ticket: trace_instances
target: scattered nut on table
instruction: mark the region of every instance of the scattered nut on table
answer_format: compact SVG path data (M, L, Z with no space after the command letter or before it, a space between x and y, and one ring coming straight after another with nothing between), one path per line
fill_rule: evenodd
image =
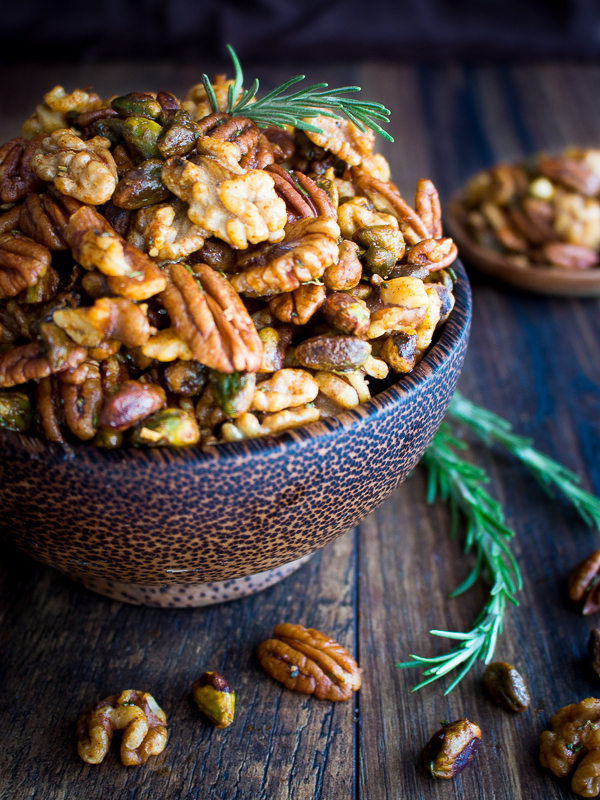
M519 713L525 712L530 703L530 697L521 674L509 664L504 662L493 662L487 666L483 676L483 684L496 702L507 710Z
M234 722L235 698L235 692L231 690L227 681L217 672L206 672L192 684L192 696L199 708L217 728L226 728Z
M600 574L600 549L598 549L576 566L569 576L568 585L569 598L575 602L584 601L582 613L586 615L600 610L600 584L599 580Z
M80 716L77 722L78 753L83 760L90 764L98 764L102 762L110 748L114 731L122 729L123 735L120 750L121 761L126 766L137 766L146 762L151 755L157 755L163 751L167 742L166 716L151 694L134 690L126 690L117 695L111 696L93 706Z
M435 733L425 747L424 754L430 773L434 778L451 779L460 773L473 760L481 741L481 730L477 724L467 719L462 719L451 723L442 723L442 728Z
M540 739L540 762L542 766L548 768L558 777L566 777L572 770L579 758L582 758L575 770L571 782L571 788L577 794L584 797L597 797L600 793L600 699L588 698L578 703L569 705L560 709L550 720L550 729L542 733Z
M300 625L282 623L274 627L274 634L276 638L265 641L258 647L258 657L261 664L270 676L281 682L288 688L296 691L315 695L318 699L338 701L347 700L361 687L361 671L352 656L334 640L315 629L307 629Z

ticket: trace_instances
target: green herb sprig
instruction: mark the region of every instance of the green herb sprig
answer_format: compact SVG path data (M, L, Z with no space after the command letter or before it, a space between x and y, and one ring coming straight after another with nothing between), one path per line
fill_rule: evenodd
M469 589L481 575L491 586L488 598L471 629L466 632L431 630L433 635L461 642L441 657L427 658L411 655L411 661L398 664L399 668L423 668L424 680L414 687L415 691L460 667L460 671L444 693L450 692L467 673L478 659L488 663L493 656L498 637L502 630L507 603L518 605L516 594L522 586L520 570L508 544L515 533L505 523L501 505L491 497L484 487L490 480L485 470L461 458L458 452L467 448L466 442L455 434L445 420L421 460L428 473L428 502L432 503L438 496L450 504L452 523L451 535L455 538L461 517L466 521L465 553L475 550L475 565L467 578L449 597L456 597ZM468 427L488 445L494 442L499 443L529 469L549 495L558 489L574 507L586 523L600 530L600 500L581 488L579 476L534 448L531 440L514 434L509 422L473 403L456 391L450 405L447 419Z
M341 95L362 91L357 85L328 90L328 83L320 83L305 87L291 94L283 94L291 87L305 79L305 75L297 75L277 87L260 99L255 100L259 87L259 82L256 78L250 88L245 91L243 70L234 49L227 45L235 70L234 82L228 89L227 113L234 115L243 113L244 117L252 120L260 127L273 126L283 128L287 125L306 131L322 134L324 130L305 120L319 116L326 116L336 120L343 119L333 111L340 111L364 133L367 127L378 133L390 142L395 140L380 126L379 122L389 123L390 111L380 103L363 101ZM210 79L204 73L201 78L210 104L214 113L220 110Z

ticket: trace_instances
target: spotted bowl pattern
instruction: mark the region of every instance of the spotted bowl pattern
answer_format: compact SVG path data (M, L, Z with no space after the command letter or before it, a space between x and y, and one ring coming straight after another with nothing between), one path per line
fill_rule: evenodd
M456 306L432 348L413 372L360 407L281 435L214 447L109 451L83 445L60 445L13 433L0 432L0 536L34 558L77 577L150 585L194 584L229 580L274 569L314 552L360 521L389 495L413 468L440 424L458 380L468 340L471 315L470 287L463 267L457 262Z

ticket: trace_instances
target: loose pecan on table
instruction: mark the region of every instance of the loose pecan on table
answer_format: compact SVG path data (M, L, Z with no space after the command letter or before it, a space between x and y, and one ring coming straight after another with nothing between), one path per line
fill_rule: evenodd
M263 668L274 678L290 689L309 694L314 694L318 699L338 701L347 700L361 687L361 672L356 663L349 653L334 640L315 629L307 629L302 626L283 623L274 627L274 634L277 638L265 641L259 646L258 657Z

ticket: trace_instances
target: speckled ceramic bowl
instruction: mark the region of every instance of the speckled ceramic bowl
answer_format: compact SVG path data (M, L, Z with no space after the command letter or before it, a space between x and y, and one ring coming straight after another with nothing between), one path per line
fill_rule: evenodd
M470 288L463 267L457 263L456 307L427 355L413 372L359 408L278 436L209 448L129 450L108 451L82 445L71 446L50 444L36 438L0 431L0 536L34 558L59 569L94 590L125 601L167 606L204 605L256 592L293 571L306 557L356 524L385 499L410 472L439 426L459 377L468 340L471 314Z

